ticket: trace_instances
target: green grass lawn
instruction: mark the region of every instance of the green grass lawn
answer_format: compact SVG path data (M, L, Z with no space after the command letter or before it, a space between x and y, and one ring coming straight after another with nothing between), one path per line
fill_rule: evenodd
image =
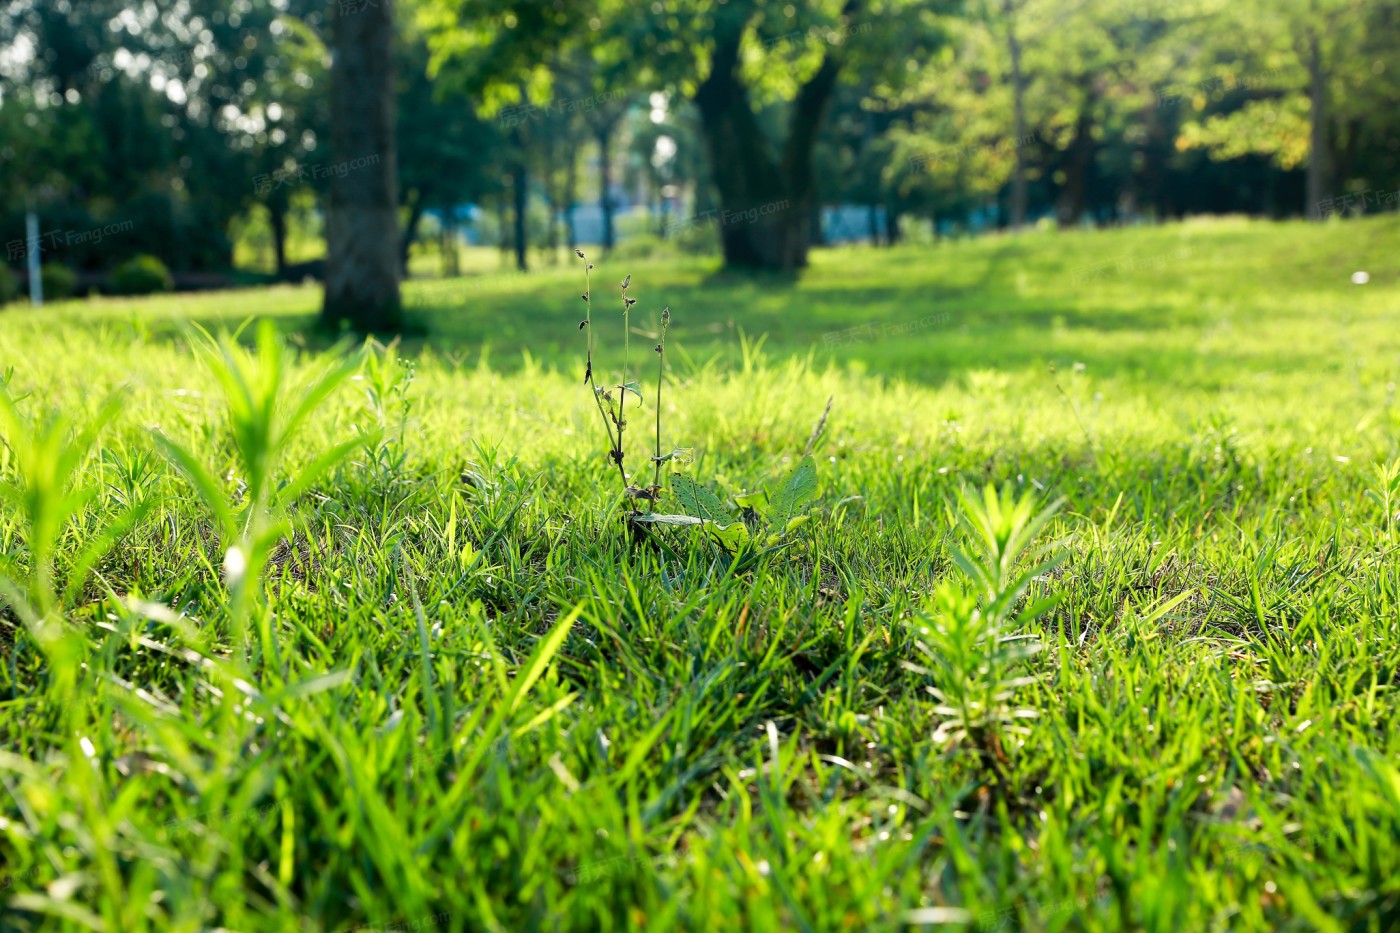
M706 258L624 265L594 258L592 318L600 382L640 381L642 407L630 408L626 461L638 486L652 481L657 314L669 305L661 446L694 449L677 470L723 500L764 487L778 502L830 397L806 519L773 539L656 523L634 533L584 375L583 265L405 285L414 332L394 354L376 351L319 404L312 382L344 356L312 328L320 294L313 287L86 302L0 312L0 368L20 419L0 417L0 476L18 489L0 516L0 929L229 930L953 929L958 930L1400 929L1399 477L1378 468L1400 457L1400 218L1314 225L1216 221L1144 229L990 238L915 249L819 251L800 282L727 276ZM279 370L264 347L247 357L248 397L230 402L187 322L230 331L253 315L268 317L299 354ZM981 544L957 521L988 482L1060 509L1034 536L1053 563L1040 569L1001 534ZM622 379L620 278L633 274L629 377ZM657 512L697 511L668 463ZM310 414L284 438L275 429L305 400Z

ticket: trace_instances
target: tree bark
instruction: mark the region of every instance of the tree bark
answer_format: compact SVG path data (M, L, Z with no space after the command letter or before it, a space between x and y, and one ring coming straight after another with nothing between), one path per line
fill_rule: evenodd
M409 277L409 261L411 247L418 237L418 231L428 200L428 196L423 190L417 190L414 194L409 210L409 216L403 232L401 241L400 260L401 276L405 279Z
M605 124L597 133L600 163L600 204L603 222L603 244L604 252L611 251L615 244L614 217L614 208L611 191L611 124Z
M1309 79L1310 121L1309 156L1306 174L1307 217L1316 220L1326 219L1321 203L1327 198L1331 182L1331 156L1326 130L1326 122L1328 118L1328 99L1325 73L1323 68L1319 37L1314 33L1308 37L1307 67Z
M512 176L514 243L517 269L522 272L528 271L527 212L528 207L527 170L522 156L513 167Z
M269 215L269 220L273 243L275 267L275 274L279 280L285 279L287 270L286 253L287 223L285 206L270 202L265 205Z
M886 231L885 241L887 246L894 246L900 240L899 213L892 199L886 205L885 223Z
M460 275L457 234L459 229L455 216L455 206L449 204L444 208L443 221L440 233L440 253L442 260L442 277L449 278Z
M1058 213L1061 224L1071 226L1078 224L1084 214L1089 170L1093 160L1095 145L1092 134L1092 100L1086 99L1077 118L1074 137L1066 153L1067 159L1065 167L1066 181L1059 198Z
M393 56L394 0L380 0L349 13L343 4L329 4L331 25L330 136L333 165L327 205L327 260L322 322L334 328L345 324L361 332L396 330L402 326L402 306L399 285L399 245Z
M729 267L792 271L806 267L811 237L812 215L816 207L813 160L816 137L833 94L841 65L839 49L830 47L815 74L801 88L792 106L787 137L780 156L773 155L755 116L748 91L740 77L740 47L747 21L735 19L717 24L710 73L694 95L720 204L719 229L725 264ZM849 19L857 10L856 0L849 0L842 14Z
M577 188L577 158L571 151L568 157L564 195L564 219L566 227L567 245L571 248L577 248L577 237L574 214L574 206Z

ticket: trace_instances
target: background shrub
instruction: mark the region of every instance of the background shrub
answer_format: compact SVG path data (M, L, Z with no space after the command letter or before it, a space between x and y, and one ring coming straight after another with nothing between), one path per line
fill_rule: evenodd
M0 306L15 300L19 293L19 284L18 279L6 265L0 265Z
M43 265L41 269L41 282L44 301L54 301L66 299L72 297L75 292L77 284L77 275L72 269L65 265L57 263L49 263Z
M173 290L173 280L170 272L163 262L155 256L147 254L134 257L118 265L111 274L109 284L112 292L119 295L145 295L160 292L167 292Z

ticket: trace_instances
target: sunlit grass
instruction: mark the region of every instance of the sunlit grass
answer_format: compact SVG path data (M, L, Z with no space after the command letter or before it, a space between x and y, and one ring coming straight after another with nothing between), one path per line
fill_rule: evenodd
M47 618L62 620L73 654L58 652L16 608L26 586L0 595L0 863L12 878L0 927L278 930L426 924L443 929L889 928L938 917L964 929L1391 929L1400 921L1400 809L1395 469L1400 371L1400 222L1385 218L1314 226L1225 221L1136 230L992 239L889 251L830 250L799 283L720 277L706 258L598 268L600 284L632 272L634 352L668 304L665 443L695 448L685 473L730 495L780 482L798 460L828 397L836 401L817 450L817 510L785 550L735 575L712 538L667 528L664 549L635 543L619 519L617 474L600 452L597 410L583 385L578 268L405 287L420 333L403 344L413 370L364 368L287 437L275 483L252 492L217 379L183 329L188 319L216 329L262 314L308 351L281 374L288 407L325 361L312 287L73 304L0 313L0 365L23 418L93 424L113 389L127 387L77 481L91 492L55 541ZM1057 602L1018 630L998 614L996 635L1037 635L1041 650L1003 665L975 620L937 587L969 585L952 554L973 546L957 525L957 490L990 482L1063 507L1036 540L1063 557L1030 584L1029 598ZM227 546L238 532L157 452L156 431L192 454L236 510L250 494L286 504L287 530L267 554L265 599L238 603L228 590ZM0 512L0 574L35 582L26 510ZM299 495L298 469L359 438L351 453ZM76 582L88 545L130 514L134 525ZM603 358L615 362L621 313L594 305ZM1086 266L1127 257L1149 262L1088 280ZM23 463L0 452L0 478L21 483ZM988 732L952 741L959 716Z

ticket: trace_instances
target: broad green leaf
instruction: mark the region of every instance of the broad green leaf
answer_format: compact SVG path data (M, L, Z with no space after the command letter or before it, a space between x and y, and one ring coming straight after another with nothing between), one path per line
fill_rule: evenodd
M784 529L784 533L790 532L794 530L809 521L811 516L806 514L795 516L788 521Z
M783 529L792 517L807 503L816 497L817 481L815 463L811 456L804 456L772 498L767 515L772 527L776 529Z
M723 505L717 496L709 489L680 474L673 474L671 486L672 492L684 512L688 515L710 521L722 526L726 526L735 522L735 518Z
M728 550L732 552L737 551L749 543L750 535L747 526L742 522L735 522L723 527L713 523L705 523L705 530L716 539Z
M749 493L737 494L734 499L741 508L747 508L761 513L766 509L769 499L765 489L761 488Z

